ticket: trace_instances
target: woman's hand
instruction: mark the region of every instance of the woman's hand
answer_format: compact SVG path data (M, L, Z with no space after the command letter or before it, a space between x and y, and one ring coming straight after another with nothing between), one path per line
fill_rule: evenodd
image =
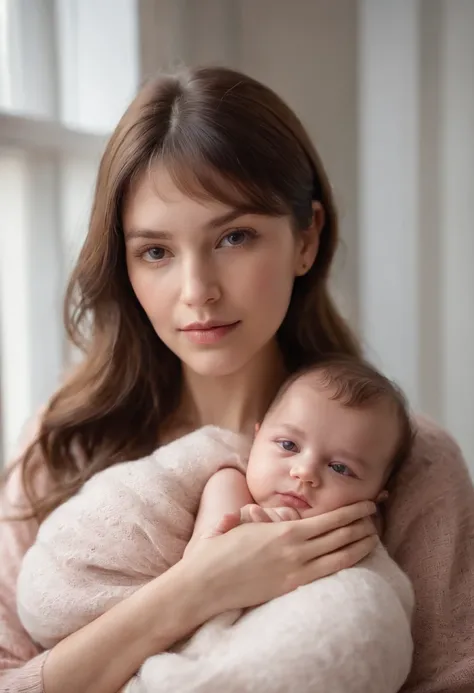
M255 606L287 593L300 586L354 565L368 555L374 548L378 541L374 524L371 517L375 512L375 503L365 501L321 515L295 520L275 523L270 520L257 523L246 523L235 526L240 520L232 515L225 516L212 535L198 540L192 552L184 556L179 566L180 572L184 571L192 577L195 585L197 580L207 619L232 608L243 608Z

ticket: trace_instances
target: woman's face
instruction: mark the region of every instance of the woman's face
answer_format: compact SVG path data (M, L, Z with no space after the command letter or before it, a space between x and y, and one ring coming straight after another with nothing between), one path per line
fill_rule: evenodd
M235 373L271 345L287 311L295 276L309 270L316 254L318 238L317 222L307 231L296 234L292 231L290 217L273 217L242 213L217 201L190 199L178 189L164 169L156 168L151 175L146 175L136 184L125 205L123 220L128 272L134 292L161 340L180 358L184 366L201 375L221 376Z

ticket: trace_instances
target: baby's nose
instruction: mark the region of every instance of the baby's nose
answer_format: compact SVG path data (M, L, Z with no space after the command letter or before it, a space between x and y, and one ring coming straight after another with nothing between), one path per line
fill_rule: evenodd
M302 482L311 484L314 488L320 484L320 475L316 465L299 463L294 465L290 471L290 476Z

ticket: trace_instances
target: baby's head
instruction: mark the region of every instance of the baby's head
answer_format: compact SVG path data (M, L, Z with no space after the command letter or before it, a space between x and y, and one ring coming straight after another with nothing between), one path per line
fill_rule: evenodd
M413 435L406 400L398 388L389 380L368 364L357 359L335 358L323 362L290 378L278 393L256 435L249 459L247 474L248 487L257 504L268 507L290 506L302 510L314 507L323 513L363 500L379 501L390 477L412 448Z

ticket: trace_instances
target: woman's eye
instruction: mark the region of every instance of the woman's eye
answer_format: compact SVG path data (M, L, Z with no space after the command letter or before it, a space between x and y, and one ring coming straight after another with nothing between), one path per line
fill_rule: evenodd
M297 450L297 446L293 441L289 440L280 440L279 442L278 440L278 445L284 450L288 452L296 452Z
M218 245L226 247L237 247L242 245L251 239L252 235L250 231L243 229L237 229L227 234L220 242Z
M330 466L337 474L345 476L350 476L354 477L355 476L348 466L342 463L340 463L334 462L336 463L331 463Z
M143 254L144 259L150 262L154 262L162 260L166 257L166 252L164 248L157 247L153 247L146 250Z

